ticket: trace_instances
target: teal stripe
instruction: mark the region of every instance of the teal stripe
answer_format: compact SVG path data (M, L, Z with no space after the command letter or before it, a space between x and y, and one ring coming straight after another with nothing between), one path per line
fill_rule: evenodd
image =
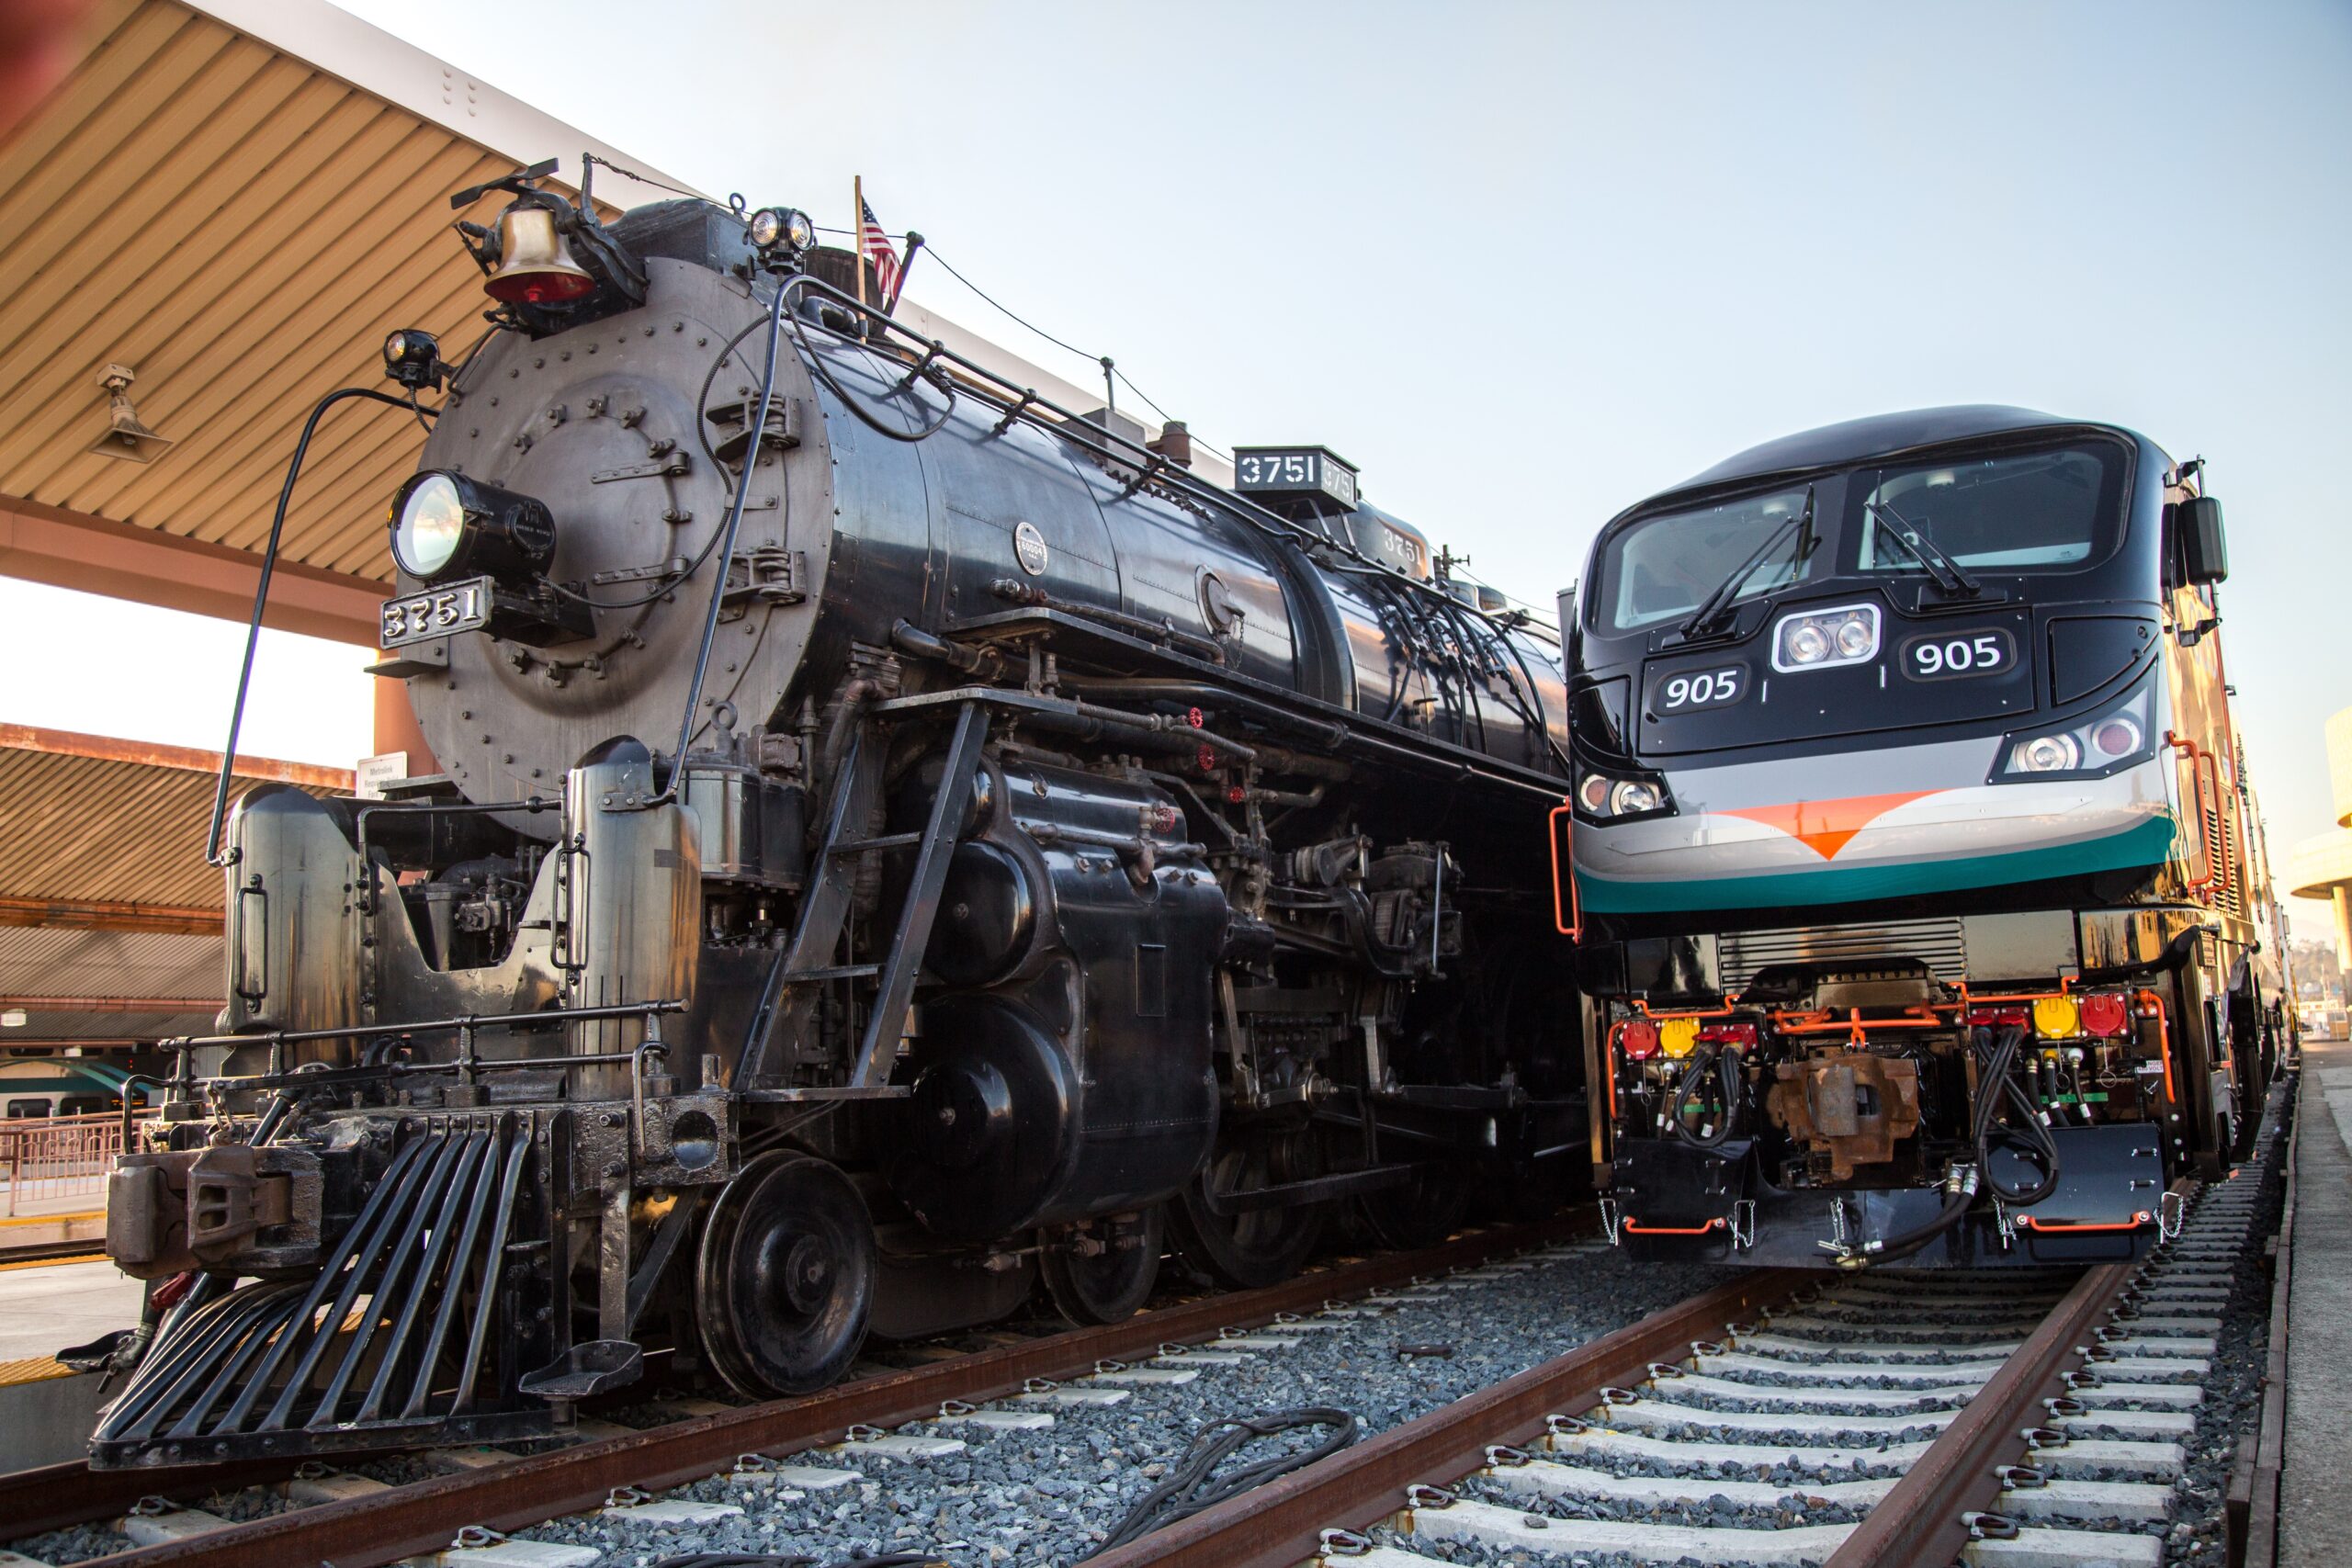
M2004 854L1730 877L1636 883L1597 877L1580 869L1576 879L1581 907L1596 913L1672 913L1705 910L1849 903L2160 865L2170 860L2177 827L2167 812L2105 838Z

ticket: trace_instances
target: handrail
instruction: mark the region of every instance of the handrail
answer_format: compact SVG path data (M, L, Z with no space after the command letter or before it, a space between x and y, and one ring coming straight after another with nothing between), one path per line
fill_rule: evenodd
M1565 802L1551 810L1548 816L1555 927L1558 932L1575 942L1581 941L1582 928L1580 903L1574 882L1573 840L1573 804ZM1566 877L1564 885L1561 848L1565 837L1568 845ZM1566 886L1568 908L1565 917L1561 908L1562 887ZM1564 831L1559 824L1564 815L1569 816L1569 827Z
M2069 1222L2040 1220L2030 1213L2018 1213L2013 1216L2013 1223L2018 1226L2043 1233L2107 1233L2132 1231L2151 1223L2154 1217L2148 1211L2137 1211L2131 1221L2115 1223Z
M1644 1225L1630 1217L1621 1223L1620 1230L1625 1234L1671 1235L1702 1235L1724 1226L1727 1223L1724 1218L1718 1216L1710 1219L1701 1225L1690 1227Z
M2212 904L2217 883L2225 883L2225 869L2221 860L2227 855L2227 829L2219 765L2213 754L2194 739L2181 737L2175 731L2166 731L2165 744L2190 761L2191 790L2195 797L2200 857L2206 863L2203 874L2184 884L2188 892L2202 903ZM2213 829L2209 829L2206 818L2207 805L2203 791L2206 771L2210 766L2213 787ZM2223 840L2217 855L2216 836Z

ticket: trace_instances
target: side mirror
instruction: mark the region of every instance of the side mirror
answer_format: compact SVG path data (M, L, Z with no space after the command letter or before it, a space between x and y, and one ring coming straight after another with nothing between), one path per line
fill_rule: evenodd
M2221 503L2214 497L2199 496L2177 503L2173 510L2173 532L2182 583L2192 586L2215 584L2226 580L2229 571Z

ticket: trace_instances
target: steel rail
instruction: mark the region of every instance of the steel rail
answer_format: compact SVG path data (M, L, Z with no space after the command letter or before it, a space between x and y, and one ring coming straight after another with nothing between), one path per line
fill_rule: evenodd
M1287 1568L1316 1557L1319 1533L1327 1527L1365 1528L1397 1511L1405 1487L1418 1482L1448 1483L1482 1466L1490 1445L1525 1443L1543 1432L1547 1415L1575 1415L1601 1404L1603 1390L1643 1381L1651 1363L1687 1357L1692 1340L1716 1337L1729 1321L1750 1317L1820 1277L1814 1272L1780 1269L1753 1270L1526 1371L1088 1562L1088 1568Z
M2064 1375L2078 1368L2091 1328L2114 1307L2134 1273L2134 1262L2095 1265L2083 1275L2058 1305L2001 1367L1829 1558L1823 1568L1940 1568L1960 1559L1971 1535L1963 1515L1990 1509L2003 1489L2000 1467L2017 1452L2021 1429L2037 1426L2042 1401L2064 1393Z
M1102 1359L1150 1355L1165 1342L1196 1340L1346 1297L1568 1238L1593 1224L1590 1207L1581 1206L1548 1222L1472 1232L1430 1249L1377 1257L1301 1276L1272 1287L1209 1296L1105 1326L1069 1331L917 1369L859 1380L814 1395L758 1404L403 1486L373 1496L295 1509L169 1544L108 1556L108 1568L251 1568L252 1562L334 1562L336 1568L368 1568L445 1547L468 1524L512 1530L602 1505L612 1487L628 1484L655 1490L708 1477L747 1452L786 1454L837 1438L852 1425L892 1426L933 1416L946 1400L981 1401L1020 1392L1028 1379L1082 1376ZM96 1471L79 1461L0 1476L0 1540L120 1517L142 1497L158 1492L199 1497L214 1489L285 1479L301 1456L225 1465Z

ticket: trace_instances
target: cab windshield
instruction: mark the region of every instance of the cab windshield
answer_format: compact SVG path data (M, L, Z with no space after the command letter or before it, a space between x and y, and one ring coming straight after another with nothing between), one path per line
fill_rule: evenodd
M1598 592L1601 619L1616 630L1629 631L1690 616L1736 571L1743 578L1725 601L1731 603L1805 581L1813 572L1816 551L1799 552L1799 530L1788 526L1806 509L1806 488L1798 487L1637 521L1611 539L1600 564ZM1774 546L1747 570L1741 570L1769 543Z
M1920 557L1904 542L1903 532L1915 531L1962 568L1992 572L2070 570L2106 554L2120 513L2120 463L2111 447L2102 445L1859 471L1849 489L1853 501L1849 512L1851 570L1871 575L1921 571Z
M1588 624L1604 635L1681 625L1738 574L1717 610L1806 583L1926 576L1946 592L1970 592L1980 579L2084 570L2106 559L2120 537L2129 466L2126 447L2113 440L2078 439L2027 449L1860 467L1751 495L1632 520L1603 539L1587 604ZM1815 503L1804 526L1789 526L1805 513L1809 489Z

